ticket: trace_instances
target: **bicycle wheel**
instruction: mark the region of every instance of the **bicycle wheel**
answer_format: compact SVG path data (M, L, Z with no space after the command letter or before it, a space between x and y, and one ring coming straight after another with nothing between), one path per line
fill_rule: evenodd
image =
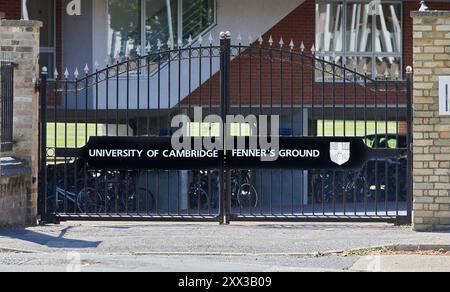
M238 192L238 202L241 208L256 208L258 204L258 194L255 187L251 184L250 183L246 183L242 185L241 186Z
M136 208L138 212L145 212L149 213L155 209L155 200L154 196L152 192L147 190L144 188L139 188L137 192L137 195L135 199L137 201L136 206L137 204Z
M209 197L207 192L201 188L195 188L190 191L190 208L193 209L197 209L204 210L208 208L209 205L210 207L210 202Z
M79 192L76 200L78 209L81 213L92 214L101 213L105 211L105 202L101 194L96 190L92 188L84 188Z

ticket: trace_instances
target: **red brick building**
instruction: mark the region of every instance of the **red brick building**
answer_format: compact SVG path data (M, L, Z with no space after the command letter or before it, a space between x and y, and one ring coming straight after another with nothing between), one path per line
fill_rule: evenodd
M279 12L280 16L274 14L273 18L266 21L276 23L265 31L261 30L260 33L265 33L266 36L272 35L276 41L282 36L287 40L293 39L297 44L303 40L306 44L313 44L315 39L316 27L314 17L316 4L331 2L341 3L344 1L311 0L301 1L301 0L285 5L295 7L289 11ZM50 18L56 23L51 24L55 41L55 49L60 50L64 45L62 41L63 37L61 33L63 23L63 19L69 18L65 12L66 6L70 1L57 0L35 1L40 4L35 4L28 0L29 12L31 18L48 18L43 20L48 27ZM403 67L412 64L412 20L410 16L410 12L419 8L418 1L381 1L381 3L391 3L400 2L399 16L402 21L401 25L402 39L402 59ZM21 0L0 0L0 11L5 13L7 19L19 19L21 16ZM431 9L445 10L450 8L450 4L445 1L435 1L431 0L427 2ZM87 1L81 1L82 13L86 15L86 11L94 9ZM41 6L43 10L52 7L53 11L50 14L46 13L42 14L37 11ZM216 18L222 17L220 9L224 6L218 2ZM227 19L217 19L218 24L226 26ZM56 62L61 63L62 56L61 52L57 53ZM370 1L345 1L349 3L368 2ZM246 28L243 27L240 31L243 35ZM258 20L262 22L267 20L260 17ZM250 13L252 6L248 5ZM295 2L299 2L301 4L297 6ZM253 34L254 38L259 34ZM259 16L255 14L255 19ZM84 17L82 16L73 16L74 17Z
M372 77L385 77L395 80L404 78L405 67L413 65L412 54L412 22L410 12L419 8L419 1L383 0L285 0L282 4L269 0L172 0L169 8L165 0L103 0L95 1L44 0L40 1L27 1L27 13L30 18L42 20L44 24L41 40L41 65L49 67L51 77L58 71L60 79L67 68L71 76L77 68L80 73L86 65L91 69L97 65L103 67L120 59L133 57L140 53L145 55L148 46L155 47L159 39L174 44L180 41L185 45L190 35L197 43L200 35L206 40L210 34L217 44L220 31L232 31L232 43L237 43L239 34L246 46L251 39L253 51L259 46L258 37L262 36L266 48L271 36L276 48L280 39L284 40L284 48L288 50L291 39L295 50L300 52L300 44L304 44L306 53L314 46L316 55L356 70L362 74L366 73ZM312 85L312 75L304 76L305 72L292 74L292 79L280 77L290 75L288 67L281 69L276 66L269 71L269 61L263 61L263 72L258 71L257 61L243 61L250 50L242 48L242 58L234 58L232 65L232 104L255 104L290 105L314 109L309 114L313 124L320 119L330 119L331 111L322 111L322 106L329 108L335 105L352 104L354 113L367 99L360 88L350 95L352 88L336 87L328 84L320 85L322 76L315 76L316 87ZM203 70L213 74L193 72L190 84L183 82L179 96L175 96L176 89L162 88L162 96L172 96L159 104L163 107L175 107L181 99L184 104L216 105L218 101L219 86L218 65L214 64L213 68ZM0 0L0 11L5 12L7 18L20 19L22 9L20 0ZM404 94L387 96L390 109L405 103ZM429 0L430 9L450 9L450 2ZM106 107L106 101L95 104L91 97L90 107ZM294 93L292 97L286 92L292 82ZM374 99L368 105L387 104ZM134 102L130 108L136 108L140 102ZM396 112L389 110L389 115L392 119ZM68 104L72 108L80 105ZM151 109L157 105L146 105ZM395 92L395 84L391 89Z

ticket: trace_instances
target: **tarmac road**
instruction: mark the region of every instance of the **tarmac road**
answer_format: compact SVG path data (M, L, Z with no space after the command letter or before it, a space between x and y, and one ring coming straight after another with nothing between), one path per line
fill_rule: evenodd
M412 245L426 244L450 246L450 233L414 233L407 227L399 227L383 224L332 224L294 223L284 224L262 223L234 223L228 226L208 223L127 223L71 222L58 225L42 226L20 230L0 231L0 271L176 271L180 272L235 271L243 272L252 271L349 271L357 263L360 268L352 270L364 270L364 263L361 269L362 260L367 258L356 256L346 256L337 252L397 244ZM440 257L440 262L448 263Z

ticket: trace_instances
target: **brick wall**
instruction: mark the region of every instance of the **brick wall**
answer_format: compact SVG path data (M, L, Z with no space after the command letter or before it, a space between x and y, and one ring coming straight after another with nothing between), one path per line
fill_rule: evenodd
M31 167L31 176L36 179L38 175L38 118L38 96L35 89L35 85L38 78L39 42L39 34L42 23L34 21L4 20L0 22L0 53L4 52L18 65L15 70L14 83L14 138L13 136L14 145L13 152L1 155L15 156L26 161ZM34 204L27 209L35 211L30 212L31 216L36 218L37 210L37 184L35 179L29 187L32 197L29 201ZM32 217L29 222L35 222ZM9 190L13 189L10 185Z
M404 1L403 6L403 44L404 70L413 63L413 20L411 17L411 12L417 11L420 6L418 3L420 1ZM428 6L432 10L450 10L450 2L431 1L427 1Z
M6 19L13 19L17 20L21 18L21 0L0 0L0 10L1 12L5 12L5 15Z
M262 36L264 40L263 65L262 80L260 80L259 59L257 55L259 47L257 40L253 45L254 58L251 65L245 58L236 58L232 63L232 88L233 90L231 99L234 104L243 103L250 103L252 99L256 101L259 97L260 81L263 85L262 90L263 101L266 105L271 96L279 97L279 86L281 83L280 77L279 63L274 62L273 74L269 74L269 63L266 59L268 54L267 50L268 44L268 40L272 36L276 45L283 36L287 46L292 39L296 45L296 51L300 51L300 45L302 41L308 49L312 47L315 42L315 23L314 19L315 11L315 0L306 0L303 4L298 7ZM218 72L208 81L195 91L184 102L187 104L201 104L205 105L209 103L211 97L214 104L218 104L219 100L220 77ZM304 80L306 83L305 87L310 88L311 79L309 75ZM297 85L301 83L298 78L301 78L297 67L296 73ZM274 85L271 95L268 85L272 82ZM232 43L235 44L237 36L235 33ZM287 77L289 68L285 66L285 72ZM237 101L241 97L245 98L245 100ZM240 86L238 77L241 77ZM250 69L252 74L252 78L250 78ZM245 49L240 53L244 53ZM212 92L212 96L208 93ZM296 101L299 103L300 99Z
M414 228L419 231L426 231L450 228L450 117L439 117L438 88L438 76L443 75L450 75L450 11L435 11L433 12L412 12L413 24L414 92L414 193L413 215Z

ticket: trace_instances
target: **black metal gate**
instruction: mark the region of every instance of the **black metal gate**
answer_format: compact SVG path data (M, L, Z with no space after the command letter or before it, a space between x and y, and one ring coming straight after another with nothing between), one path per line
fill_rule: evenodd
M229 34L223 33L219 44L215 45L211 37L209 45L202 45L202 39L174 48L164 49L161 43L146 55L110 61L105 68L91 70L88 66L71 74L66 70L62 76L55 72L56 80L47 80L47 72L43 72L41 83L41 164L40 211L43 221L78 220L189 220L226 222L259 220L270 221L374 221L411 223L411 151L412 139L411 106L411 71L406 72L406 81L402 81L401 68L397 68L394 60L386 59L377 76L367 72L368 65L363 58L347 59L337 56L322 56L313 50L306 52L304 44L285 44L282 39L276 46L272 38L244 45L239 36L237 45L232 45ZM143 137L147 139L169 137L176 131L171 122L173 117L183 114L195 119L195 109L201 109L204 116L215 114L224 118L229 115L279 116L278 136L284 139L351 139L363 141L371 155L359 169L336 168L328 169L305 168L301 165L287 169L233 169L226 157L220 167L200 170L194 164L190 170L153 168L150 164L147 169L135 169L132 164L113 169L93 169L79 156L80 150L93 137ZM191 122L188 135L194 137L213 136L214 125L205 122ZM242 123L229 128L237 136L251 135L251 125Z

